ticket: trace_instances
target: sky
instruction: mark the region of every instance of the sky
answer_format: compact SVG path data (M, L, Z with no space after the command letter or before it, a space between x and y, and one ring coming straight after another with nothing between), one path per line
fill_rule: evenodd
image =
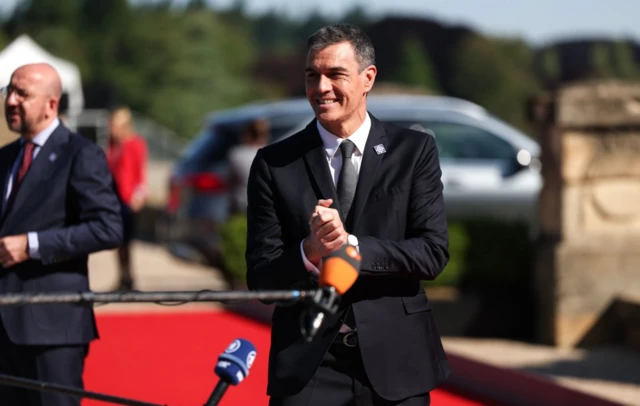
M376 16L387 14L402 14L435 18L448 25L463 24L488 35L516 36L538 46L551 41L575 37L602 36L616 38L631 38L640 42L640 0L436 0L244 0L248 11L253 14L259 14L272 9L293 17L303 17L316 9L327 16L338 16L358 4L364 5L371 15ZM207 0L214 7L226 8L233 4L236 0ZM20 0L0 0L0 11L8 11ZM177 4L185 3L189 0L173 0Z

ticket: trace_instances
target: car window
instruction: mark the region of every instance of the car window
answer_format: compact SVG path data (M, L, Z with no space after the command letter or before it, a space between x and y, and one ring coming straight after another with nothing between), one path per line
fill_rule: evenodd
M222 169L220 164L224 164L229 150L240 142L240 135L249 123L249 119L245 120L225 123L214 123L200 133L188 148L183 156L183 166L186 171L200 171ZM287 115L274 115L269 117L270 127L270 141L281 138L283 134L286 134L306 116L289 114Z
M505 140L481 128L466 124L446 122L437 122L395 121L393 124L429 133L435 137L440 157L454 159L489 160L502 160L514 158L514 147Z
M184 156L184 160L185 170L194 171L198 171L209 170L217 164L226 160L228 150L239 142L240 133L244 127L244 123L226 123L224 124L214 124L205 130L198 136Z
M308 113L289 113L271 116L269 119L271 128L271 141L278 141L284 136L290 134L293 130L299 126L302 121L311 120L314 116L310 108Z

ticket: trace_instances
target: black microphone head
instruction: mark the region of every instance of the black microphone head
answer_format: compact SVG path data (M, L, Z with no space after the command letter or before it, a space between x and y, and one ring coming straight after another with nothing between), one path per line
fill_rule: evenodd
M257 354L255 346L247 340L239 338L231 343L224 352L219 357L215 369L215 373L223 380L233 385L236 385L246 378Z

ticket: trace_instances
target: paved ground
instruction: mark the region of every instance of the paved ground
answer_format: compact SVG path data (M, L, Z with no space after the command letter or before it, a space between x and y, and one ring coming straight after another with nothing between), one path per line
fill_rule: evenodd
M605 348L595 351L556 349L551 347L539 346L510 341L445 337L444 344L447 351L498 366L531 372L551 379L563 385L630 406L640 404L640 352L618 348ZM168 291L210 289L227 289L224 282L214 270L202 266L190 264L173 258L161 247L136 241L134 255L135 273L139 289L144 291L153 290ZM90 260L91 272L91 286L96 291L107 291L113 289L117 279L115 253L110 251L92 255ZM110 304L96 308L96 312L117 311L161 311L174 310L178 311L218 307L213 304L193 304L169 307L152 304Z
M136 284L135 288L142 291L191 291L204 289L219 290L227 289L224 281L215 270L200 265L188 263L174 258L166 252L164 248L156 245L135 241L132 255L134 266L133 271ZM110 291L114 289L117 282L117 257L115 251L105 251L91 255L90 260L90 283L92 290L99 292ZM155 304L141 304L109 304L96 307L96 311L122 311L151 310L166 311L170 309L178 310L218 307L211 303L194 303L172 307L168 307Z
M532 373L546 377L561 385L612 401L631 406L640 406L640 352L624 348L602 348L592 351L569 349L558 349L551 347L504 340L476 339L446 337L442 340L447 351L453 353L493 365Z

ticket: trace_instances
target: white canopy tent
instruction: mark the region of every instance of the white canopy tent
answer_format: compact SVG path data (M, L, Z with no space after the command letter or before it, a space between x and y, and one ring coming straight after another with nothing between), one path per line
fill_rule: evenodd
M66 112L71 127L75 127L75 119L82 112L84 104L84 99L80 72L77 66L72 63L54 56L42 48L27 35L22 35L17 38L0 52L0 84L3 86L9 83L13 71L24 64L35 63L47 63L53 66L58 73L62 81L63 93L66 93L68 100L68 108Z

